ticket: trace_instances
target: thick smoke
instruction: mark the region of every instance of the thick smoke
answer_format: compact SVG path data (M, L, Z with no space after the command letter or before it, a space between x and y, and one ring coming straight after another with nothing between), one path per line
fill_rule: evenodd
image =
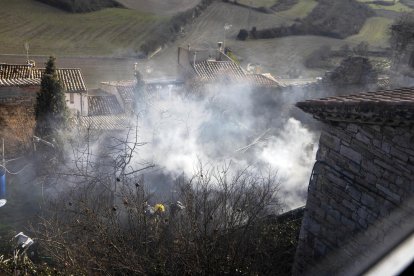
M149 143L140 149L135 162L153 162L157 167L156 171L146 173L146 177L161 189L168 187L177 176L184 174L190 176L196 172L197 166L201 163L205 166L218 167L222 164L232 162L232 169L240 169L250 166L260 171L270 167L276 170L280 184L280 194L287 209L298 207L304 204L307 187L316 150L317 136L304 127L300 122L290 116L291 102L285 100L288 96L281 91L265 91L255 90L246 85L215 85L209 87L203 96L197 97L186 96L166 90L164 95L144 99L138 105L140 115L138 120L140 140Z

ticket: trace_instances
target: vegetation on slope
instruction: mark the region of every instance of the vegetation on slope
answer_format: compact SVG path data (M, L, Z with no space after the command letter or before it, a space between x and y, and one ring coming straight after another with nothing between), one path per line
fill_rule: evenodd
M359 43L364 41L368 43L372 46L380 47L384 47L384 45L388 45L389 40L390 36L390 32L389 30L391 25L393 21L390 19L382 17L372 17L367 19L364 25L358 34L350 36L346 40L350 42Z
M24 43L29 41L31 54L88 55L102 55L115 54L132 55L139 51L139 47L160 23L165 22L168 18L156 16L132 10L116 8L110 8L91 13L77 14L68 13L38 2L30 0L0 0L0 28L1 38L0 53L24 53Z
M411 0L406 1L402 0L399 1L387 0L374 1L370 0L358 0L359 2L367 4L367 5L373 9L378 9L391 11L400 12L406 12L411 10L410 6L410 4L412 8L414 6L411 2Z
M71 12L76 13L90 12L100 10L104 8L119 7L123 6L116 1L112 0L36 0L44 3L61 9L67 11Z
M251 37L257 39L264 39L280 37L292 35L318 35L336 38L344 38L358 33L365 23L366 19L374 15L374 12L364 5L359 3L354 0L320 0L317 5L308 16L296 23L290 26L284 26L261 30L252 29L251 33Z

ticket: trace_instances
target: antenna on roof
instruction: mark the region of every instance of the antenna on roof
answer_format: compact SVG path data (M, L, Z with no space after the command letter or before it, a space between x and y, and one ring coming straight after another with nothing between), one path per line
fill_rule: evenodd
M26 59L28 63L29 61L29 51L30 47L28 42L26 41L24 44L24 45L26 52Z

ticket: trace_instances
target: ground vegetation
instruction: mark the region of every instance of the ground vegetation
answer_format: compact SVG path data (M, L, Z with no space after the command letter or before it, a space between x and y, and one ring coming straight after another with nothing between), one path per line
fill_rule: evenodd
M74 13L80 13L96 11L105 8L122 7L122 5L116 1L112 0L36 0L41 2L66 11Z

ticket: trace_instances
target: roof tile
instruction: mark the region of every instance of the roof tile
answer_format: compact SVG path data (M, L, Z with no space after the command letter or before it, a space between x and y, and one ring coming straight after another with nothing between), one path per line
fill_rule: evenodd
M308 113L313 114L317 119L332 121L352 121L364 123L391 124L391 125L406 124L414 124L414 87L409 88L403 88L391 90L382 90L374 92L365 92L351 95L337 96L309 100L297 103L296 106Z
M0 64L0 87L26 86L35 85L40 85L42 76L45 70L44 68L36 68L29 64L25 65L5 64ZM80 68L60 68L56 70L57 76L61 83L65 92L74 93L79 93L87 91L82 75Z
M88 116L105 115L114 115L123 113L124 111L117 99L115 95L111 95L107 96L88 96Z

